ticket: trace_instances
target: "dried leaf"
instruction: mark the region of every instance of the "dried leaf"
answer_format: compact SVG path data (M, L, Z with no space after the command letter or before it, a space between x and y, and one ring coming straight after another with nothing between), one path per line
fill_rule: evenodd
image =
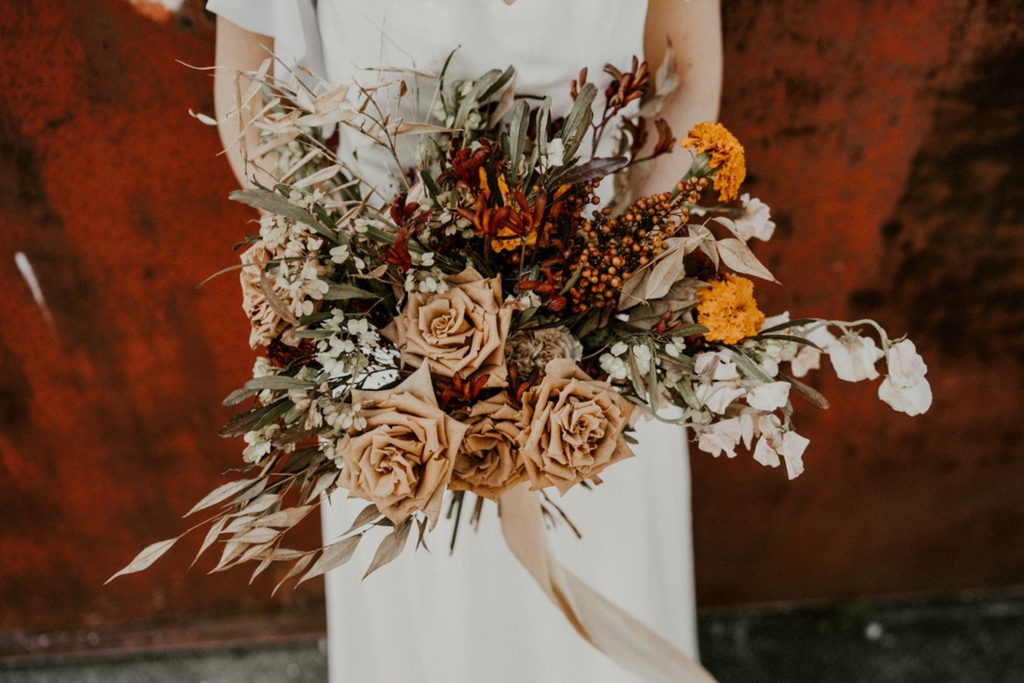
M236 514L239 516L257 514L268 509L279 500L280 495L271 493L266 493L259 496Z
M214 118L202 113L193 111L191 108L188 111L189 114L198 120L205 125L212 126L217 126L219 122Z
M138 572L144 570L150 566L171 548L180 537L176 537L151 544L141 551L127 566L120 570L105 581L104 586L119 576Z
M496 105L489 118L487 127L492 128L497 125L500 121L512 108L515 102L515 77L514 73L508 84L504 89Z
M304 501L308 503L320 497L327 489L333 485L341 472L329 472L320 476Z
M639 115L643 117L654 116L659 112L668 96L677 89L679 82L677 72L675 54L670 40L664 58L657 70L654 77L654 86L648 93L641 104Z
M622 311L665 295L669 292L673 284L685 276L683 260L688 242L681 238L670 238L664 242L669 247L655 259L632 273L630 279L625 282L620 294L618 310Z
M240 543L230 540L225 543L221 557L217 564L209 573L214 573L225 570L232 561L240 555L246 549L247 545L243 543Z
M777 282L772 274L756 257L744 242L735 238L727 238L717 241L718 251L724 264L735 272L752 275L773 282Z
M406 543L412 524L413 518L409 518L384 538L379 546L369 567L363 576L363 580L376 570L397 558L400 554Z
M281 533L281 531L261 526L249 530L232 538L233 542L248 544L260 544L267 543L276 539Z
M246 479L229 482L214 489L193 506L183 517L187 517L198 511L209 507L227 499L242 491L257 481L253 479Z
M305 569L313 559L315 552L309 552L297 560L290 570L286 574L278 583L272 592L273 597L285 582L304 571Z
M364 534L360 534L343 539L325 547L314 565L299 581L296 586L300 585L306 581L321 575L348 562L352 557Z
M297 124L311 127L332 125L339 122L351 120L357 116L357 112L350 109L335 109L335 110L306 115L299 117L296 121Z
M233 519L232 519L230 524L224 529L225 532L230 533L236 533L250 528L256 519L256 515L244 515Z
M394 127L393 134L397 136L406 135L435 134L452 132L453 129L443 126L425 123L400 121L397 126Z
M260 520L261 526L265 527L288 528L295 525L311 512L317 506L313 505L306 505L285 509L267 516Z
M335 164L326 167L307 176L294 183L294 188L299 189L309 187L328 180L336 176L342 169L341 164Z
M346 536L359 528L378 520L382 515L375 503L370 503L362 509L349 529L345 533Z
M193 566L195 563L218 538L223 531L225 525L230 518L222 517L212 524L206 535L204 540L190 566Z

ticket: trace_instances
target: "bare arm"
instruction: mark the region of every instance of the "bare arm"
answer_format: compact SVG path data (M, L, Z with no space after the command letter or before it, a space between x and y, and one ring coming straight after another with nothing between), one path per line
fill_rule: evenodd
M216 51L215 62L219 68L215 71L214 90L214 103L216 115L220 123L218 127L221 140L226 150L225 155L240 185L248 187L254 174L259 178L264 175L251 167L247 170L240 147L236 142L241 128L237 115L224 121L224 116L235 108L237 99L236 84L236 72L254 71L272 54L274 39L247 31L219 16L216 27ZM258 142L257 130L251 129L247 133L246 142L248 149L253 150ZM250 115L259 110L258 99L243 112L242 116ZM249 87L250 81L243 78L238 85L243 92Z
M719 0L649 0L645 31L645 48L646 58L652 69L656 69L663 59L669 42L673 45L680 85L665 102L659 115L666 119L677 137L683 137L696 122L717 119L722 88L722 38ZM657 158L640 169L637 191L644 194L669 190L686 170L689 154L677 148L670 154Z

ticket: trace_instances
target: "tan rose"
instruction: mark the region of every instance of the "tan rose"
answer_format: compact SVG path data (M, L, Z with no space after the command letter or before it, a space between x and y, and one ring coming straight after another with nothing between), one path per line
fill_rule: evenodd
M251 323L249 342L251 348L269 345L272 340L279 337L287 344L294 346L299 342L294 336L293 324L284 318L279 311L269 303L261 284L261 276L266 277L273 281L273 276L262 274L263 265L274 258L262 244L257 243L248 248L240 257L243 267L240 272L240 279L243 295L242 307ZM280 297L281 292L274 292Z
M543 381L525 392L523 399L521 431L518 440L527 474L534 489L554 486L563 494L576 483L595 476L608 466L633 455L622 434L634 407L607 383L591 379L570 359L556 359L547 364Z
M525 467L519 455L517 443L519 411L508 403L508 395L503 393L489 399L478 402L472 406L469 417L464 421L468 428L456 461L453 479L449 487L453 490L467 490L477 495L496 500L505 490L512 486L526 480Z
M549 362L557 358L568 358L577 361L581 359L583 350L581 343L564 327L553 327L530 331L520 331L511 335L506 346L507 365L516 367L522 372L520 376L543 372Z
M433 525L437 522L445 489L451 479L455 461L466 427L440 410L437 404L427 367L423 366L397 387L386 391L353 391L353 402L362 404L360 415L366 419L366 426L358 433L349 436L341 449L343 466L339 484L349 490L349 497L366 499L374 503L387 518L397 525L416 512L422 511Z
M512 310L501 305L501 287L499 278L485 279L473 269L468 269L449 279L449 290L436 293L410 293L402 312L382 331L383 335L394 342L400 350L403 363L418 367L426 360L433 374L450 378L457 374L464 378L488 374L487 387L502 387L506 385L505 344L511 322Z

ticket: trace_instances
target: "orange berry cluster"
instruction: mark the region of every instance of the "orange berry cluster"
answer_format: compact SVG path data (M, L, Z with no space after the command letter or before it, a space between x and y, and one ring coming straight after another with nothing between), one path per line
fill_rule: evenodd
M592 220L585 221L581 230L584 243L579 259L582 270L578 279L568 293L573 313L583 313L595 308L601 309L615 306L624 283L629 280L633 272L649 263L667 248L665 240L675 235L687 222L689 215L684 203L696 204L708 183L706 179L692 178L677 184L675 195L669 192L638 198L621 216L611 217L609 208L594 212Z

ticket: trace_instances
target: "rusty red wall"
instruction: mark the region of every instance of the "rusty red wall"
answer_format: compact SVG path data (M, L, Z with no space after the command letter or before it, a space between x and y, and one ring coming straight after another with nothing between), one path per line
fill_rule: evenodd
M698 589L703 606L953 591L1024 583L1024 470L1021 396L1024 348L1021 139L1024 14L1017 2L725 1L726 83L723 118L747 144L751 191L774 207L778 237L761 252L788 288L764 294L766 307L802 314L876 317L893 331L911 333L928 362L937 400L929 416L914 420L887 411L870 388L824 379L817 384L834 401L831 411L801 417L798 427L812 439L806 474L794 483L742 456L730 462L694 454ZM186 109L212 110L209 76L176 63L212 64L212 25L193 2L173 17L154 4L41 0L0 6L0 444L0 605L0 649L7 652L47 648L32 632L155 622L185 624L172 638L187 640L216 630L201 615L227 616L220 637L253 631L254 617L271 617L269 632L320 627L319 586L268 598L271 576L248 589L244 570L212 577L185 571L189 547L174 551L147 573L100 588L104 579L146 543L177 533L181 514L238 459L237 445L213 436L226 415L219 399L247 376L250 360L235 280L229 276L197 291L195 283L233 260L227 248L242 233L249 214L224 200L233 182L220 158L215 132L188 118ZM32 265L52 315L51 326L15 265L17 251Z

